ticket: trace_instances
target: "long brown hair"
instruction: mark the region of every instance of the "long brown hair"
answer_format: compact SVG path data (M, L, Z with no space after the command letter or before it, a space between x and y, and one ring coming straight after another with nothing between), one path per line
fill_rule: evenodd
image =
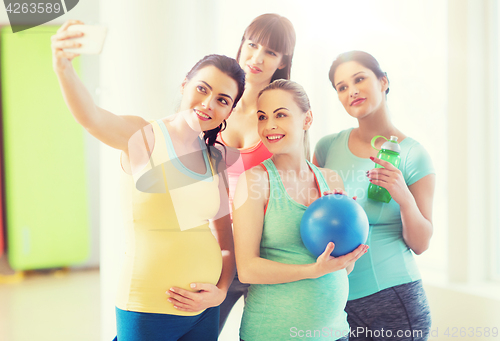
M286 66L284 68L276 70L271 79L272 82L277 79L290 79L293 54L296 40L295 30L291 22L286 18L274 13L268 13L259 16L253 20L244 32L236 58L239 63L242 45L247 39L280 53L284 55L282 61Z

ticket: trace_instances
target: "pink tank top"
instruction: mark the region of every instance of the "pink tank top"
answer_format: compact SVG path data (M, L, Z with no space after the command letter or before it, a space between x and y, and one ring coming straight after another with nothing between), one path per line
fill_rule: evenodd
M239 176L245 171L253 167L258 165L263 161L273 156L260 140L255 146L249 148L243 149L230 147L224 142L220 133L219 134L216 140L228 147L227 150L226 162L228 166L227 170L228 174L229 188L230 193L229 198L232 211L232 202Z

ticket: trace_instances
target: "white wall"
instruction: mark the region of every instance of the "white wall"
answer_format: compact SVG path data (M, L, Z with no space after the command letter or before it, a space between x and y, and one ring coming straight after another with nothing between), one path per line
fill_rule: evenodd
M492 328L497 328L497 338L500 318L500 286L491 280L492 251L498 248L496 237L498 232L498 178L493 170L498 168L498 145L494 146L495 136L498 136L498 66L498 4L494 1L482 1L454 0L448 2L448 25L447 137L449 144L447 156L449 185L447 189L449 227L447 239L448 243L448 265L444 276L434 273L427 276L426 287L433 315L433 330L431 334L433 340L448 340L452 338L476 340L487 340L492 338ZM489 337L485 332L489 329Z

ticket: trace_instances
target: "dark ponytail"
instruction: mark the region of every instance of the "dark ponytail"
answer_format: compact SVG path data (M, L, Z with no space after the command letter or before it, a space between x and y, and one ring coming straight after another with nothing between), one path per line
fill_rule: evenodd
M215 160L215 165L217 169L219 163L222 159L222 154L220 150L215 147L216 143L222 146L222 147L226 153L226 149L224 145L218 141L217 142L217 137L219 133L225 130L227 124L225 119L219 126L211 130L205 131L203 133L203 139L206 143L208 152L211 158Z

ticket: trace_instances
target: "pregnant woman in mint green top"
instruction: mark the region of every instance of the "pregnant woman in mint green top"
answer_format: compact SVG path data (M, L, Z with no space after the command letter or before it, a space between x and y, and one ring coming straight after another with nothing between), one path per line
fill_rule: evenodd
M370 247L369 252L357 262L353 271L349 276L349 299L346 308L351 329L357 331L350 334L350 340L426 340L430 329L430 312L413 254L420 254L428 248L433 229L431 217L435 178L434 171L430 158L423 146L397 129L390 121L386 99L389 87L388 79L373 56L361 51L352 51L340 55L333 63L330 72L330 79L347 113L358 120L358 127L323 137L317 144L313 161L316 165L334 170L342 177L346 192L357 197L357 201L366 211L370 224L370 229L367 243ZM369 144L375 135L398 136L401 149L401 163L398 169L386 162L376 158L377 152ZM369 182L387 189L393 199L387 204L366 198ZM386 168L374 168L374 161ZM385 141L378 139L378 148Z
M349 330L344 309L348 293L347 275L358 258L366 252L366 245L361 245L351 253L337 258L329 256L335 246L331 242L323 254L316 259L305 247L300 238L300 221L308 205L331 189L342 190L342 182L336 173L330 170L319 169L308 161L304 152L306 133L313 121L307 96L298 84L287 80L276 80L260 92L258 102L258 130L260 137L273 156L260 165L245 172L239 179L234 200L233 222L235 239L235 249L240 281L251 284L246 301L240 331L241 340L248 341L304 339L311 340L333 340L344 339Z

